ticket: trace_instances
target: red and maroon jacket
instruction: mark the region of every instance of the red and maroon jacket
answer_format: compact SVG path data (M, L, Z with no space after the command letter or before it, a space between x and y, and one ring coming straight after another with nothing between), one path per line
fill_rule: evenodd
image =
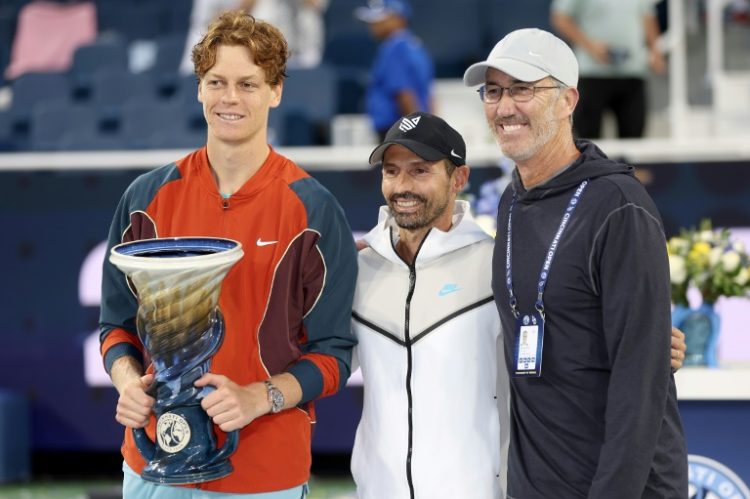
M352 298L357 274L357 256L351 232L340 205L326 189L291 161L272 150L260 170L227 200L219 194L204 147L173 163L140 176L129 186L118 206L109 234L109 248L122 242L158 237L201 236L229 238L242 242L244 256L229 272L223 283L219 303L227 326L224 341L212 362L211 371L244 386L285 371L297 377L304 395L298 408L260 417L241 430L239 448L231 458L235 471L227 477L199 485L204 489L223 492L250 493L281 490L302 484L309 479L311 427L315 420L312 400L335 393L345 383L350 373L351 349L356 342L350 328ZM103 278L101 318L101 350L108 373L114 360L126 354L142 360L145 355L135 327L137 299L129 289L124 274L105 259ZM131 431L126 431L122 451L127 464L138 473L145 464L134 444ZM146 430L154 438L154 417ZM222 444L224 433L217 431Z

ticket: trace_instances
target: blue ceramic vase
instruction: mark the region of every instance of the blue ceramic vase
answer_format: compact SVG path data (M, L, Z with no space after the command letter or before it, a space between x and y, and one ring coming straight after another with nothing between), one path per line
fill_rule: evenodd
M217 435L211 419L201 407L201 400L213 387L196 388L193 383L210 370L212 358L220 348L225 332L224 322L218 303L222 281L230 269L242 256L241 244L232 240L209 238L173 238L137 241L114 246L109 260L125 273L137 292L138 302L137 325L138 335L148 353L154 367L154 382L150 389L155 398L156 437L153 441L143 428L133 429L133 435L137 448L147 462L140 476L148 482L179 485L204 482L224 477L233 471L229 458L236 450L239 438L238 431L229 432L222 443Z
M714 305L710 303L704 303L695 310L681 305L675 305L672 314L672 325L685 332L687 349L683 365L688 366L718 367L716 352L720 322L720 318L714 309Z

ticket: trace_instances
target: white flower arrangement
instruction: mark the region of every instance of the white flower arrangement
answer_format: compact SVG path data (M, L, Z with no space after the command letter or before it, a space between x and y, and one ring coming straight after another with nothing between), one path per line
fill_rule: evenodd
M701 293L705 303L713 304L720 296L747 296L750 291L750 259L742 242L732 241L729 229L712 229L710 220L703 220L698 229L682 230L679 236L672 237L668 242L668 250L673 302L678 305L688 306L687 290L690 285L695 286Z

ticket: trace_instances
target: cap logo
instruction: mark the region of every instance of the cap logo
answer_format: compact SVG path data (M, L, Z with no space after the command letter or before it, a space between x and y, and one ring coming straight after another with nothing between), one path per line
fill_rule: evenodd
M406 132L415 128L418 124L422 116L418 116L411 119L407 117L404 117L399 125L398 129L402 131L402 132Z
M536 53L532 51L529 51L528 54L534 57L542 57L541 54Z
M450 154L455 157L459 159L462 159L462 157L456 153L454 149L451 149Z

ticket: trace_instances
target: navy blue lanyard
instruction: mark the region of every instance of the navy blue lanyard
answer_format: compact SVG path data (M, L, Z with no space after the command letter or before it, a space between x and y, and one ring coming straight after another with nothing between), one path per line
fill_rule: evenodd
M543 296L551 265L553 259L560 242L562 235L570 220L583 192L589 181L585 179L576 190L570 200L567 208L563 216L558 229L548 251L538 279L537 296L535 303L536 310L544 317L544 313ZM517 300L514 294L512 278L512 216L517 197L515 189L509 208L506 244L506 285L508 290L510 307L514 316L518 319L519 313L517 307Z

